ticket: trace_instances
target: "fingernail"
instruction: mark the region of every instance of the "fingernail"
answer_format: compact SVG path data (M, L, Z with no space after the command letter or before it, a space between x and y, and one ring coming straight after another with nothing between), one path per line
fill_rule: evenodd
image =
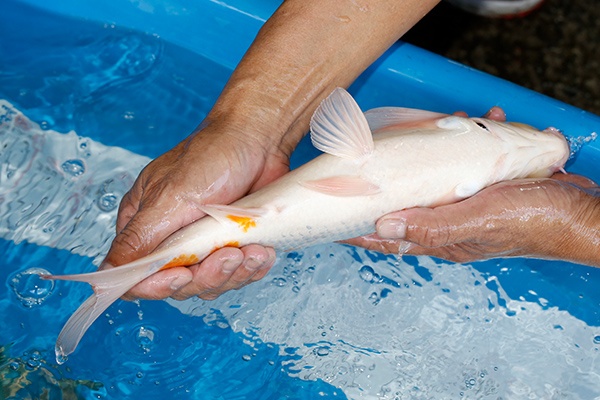
M263 264L263 262L253 257L249 257L244 264L244 266L247 270L251 271L255 271L259 269Z
M233 259L229 258L229 259L224 260L221 268L224 273L229 274L233 273L240 265L240 263L238 259Z
M190 282L189 278L185 276L176 276L170 283L170 288L175 291L178 290Z
M377 228L377 232L380 237L384 239L401 239L405 237L406 231L406 221L402 218L387 218L389 219L384 219L378 224Z

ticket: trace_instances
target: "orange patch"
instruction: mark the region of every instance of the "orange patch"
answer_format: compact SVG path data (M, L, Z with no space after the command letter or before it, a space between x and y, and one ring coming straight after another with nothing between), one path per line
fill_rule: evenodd
M226 243L222 246L216 247L215 248L211 250L210 254L211 254L220 249L224 247L238 247L239 249L239 242L235 241L231 241L231 242Z
M175 267L188 266L198 263L200 261L196 255L187 255L183 254L176 257L174 258L162 267L161 270L163 270Z
M256 227L256 221L250 217L245 216L227 215L227 218L234 222L238 224L243 231L246 232L251 228Z

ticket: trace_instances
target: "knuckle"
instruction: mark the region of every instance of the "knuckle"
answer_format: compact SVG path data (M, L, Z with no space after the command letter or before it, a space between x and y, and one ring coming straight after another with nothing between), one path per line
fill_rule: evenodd
M120 250L119 253L134 253L138 252L143 243L142 236L133 229L128 229L126 228L115 237L113 244L113 246L117 246Z
M443 217L438 216L430 221L426 224L415 226L408 228L414 233L410 236L409 240L422 246L431 248L447 246L451 243L451 238L449 226Z

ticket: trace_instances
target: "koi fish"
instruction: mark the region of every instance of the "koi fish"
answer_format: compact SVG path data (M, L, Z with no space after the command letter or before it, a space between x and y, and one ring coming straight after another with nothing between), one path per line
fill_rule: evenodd
M338 87L317 108L310 122L312 142L323 154L259 190L229 205L204 204L202 209L206 216L172 234L152 253L131 263L107 270L91 273L67 275L49 275L44 278L87 282L93 286L94 292L69 319L57 339L55 350L58 362L64 361L75 349L87 329L108 306L139 282L160 270L192 265L202 260L217 248L258 243L283 251L365 235L374 231L376 220L386 213L411 207L447 204L470 196L487 186L500 181L528 177L546 177L561 169L569 156L569 147L563 136L554 128L540 131L526 125L503 123L481 118L469 118L413 109L389 107L379 108L363 113L350 94Z

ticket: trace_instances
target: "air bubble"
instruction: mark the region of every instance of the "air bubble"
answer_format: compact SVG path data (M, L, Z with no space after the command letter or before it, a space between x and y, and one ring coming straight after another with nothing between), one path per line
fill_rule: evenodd
M272 284L276 285L274 286L282 287L286 286L287 282L286 279L282 278L275 278L272 280Z
M321 357L322 357L326 356L330 354L330 350L329 347L325 346L320 346L315 350L315 354Z
M26 352L23 355L24 362L26 368L31 370L36 369L41 365L41 360L42 358L40 352L36 350L35 350L30 353Z
M68 175L73 177L77 177L81 175L85 172L85 165L83 161L79 159L71 159L64 162L61 166L62 170Z
M79 151L82 157L87 158L91 156L91 150L90 140L86 138L79 138Z
M369 283L375 283L380 281L381 277L376 273L372 267L365 265L359 270L359 275L362 280Z
M51 294L54 287L54 281L42 279L39 275L50 275L50 272L41 268L30 268L14 275L10 283L17 297L25 307L30 308L41 305Z
M118 203L118 196L112 193L105 193L98 199L97 204L100 209L105 212L109 212L113 210L117 207Z

